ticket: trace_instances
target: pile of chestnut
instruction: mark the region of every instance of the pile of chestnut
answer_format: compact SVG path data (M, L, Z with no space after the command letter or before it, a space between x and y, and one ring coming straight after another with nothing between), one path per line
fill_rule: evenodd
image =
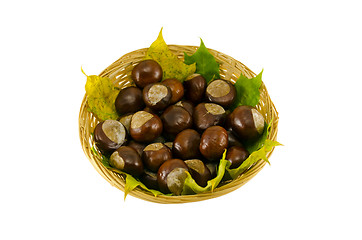
M132 175L137 178L149 188L159 190L164 193L181 194L183 183L189 172L197 184L203 187L207 185L207 181L215 177L218 164L226 148L227 150L226 159L231 162L230 168L237 168L249 156L249 152L243 147L243 142L257 139L262 133L264 129L264 118L256 109L248 106L239 106L231 112L227 109L233 104L236 96L236 89L230 81L221 79L213 80L208 84L201 74L194 74L188 77L183 83L176 79L166 79L162 81L163 72L161 66L154 60L143 60L133 68L131 77L136 86L131 86L121 90L115 102L116 109L120 116L119 120L105 120L96 125L94 132L94 139L99 150L108 157L111 166Z

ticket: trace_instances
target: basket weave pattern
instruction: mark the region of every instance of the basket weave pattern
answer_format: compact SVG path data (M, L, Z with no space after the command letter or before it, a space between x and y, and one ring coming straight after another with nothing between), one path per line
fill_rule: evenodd
M217 187L213 192L194 195L176 196L169 196L161 195L156 197L152 194L138 187L131 191L129 195L145 200L158 203L182 203L199 201L213 198L221 196L235 190L245 184L259 172L265 166L265 161L259 161L248 170L236 179ZM125 180L123 176L113 172L104 167L98 157L93 153L91 149L94 144L94 140L92 134L96 125L99 121L93 114L88 111L87 98L85 94L82 102L79 115L79 133L82 147L87 157L94 167L110 184L124 192ZM143 60L147 52L147 48L143 48L129 53L123 56L104 70L99 76L104 77L109 77L117 87L123 88L132 85L131 74L133 67L139 62ZM248 78L256 76L251 70L241 63L231 57L212 49L208 49L220 65L220 74L222 79L231 80L234 84L241 73ZM276 140L278 128L278 114L276 109L270 98L270 97L263 82L260 91L261 94L259 103L256 107L264 117L267 122L273 121L268 139ZM170 50L182 60L185 52L191 56L196 51L198 47L192 46L169 45ZM267 154L268 159L273 151Z

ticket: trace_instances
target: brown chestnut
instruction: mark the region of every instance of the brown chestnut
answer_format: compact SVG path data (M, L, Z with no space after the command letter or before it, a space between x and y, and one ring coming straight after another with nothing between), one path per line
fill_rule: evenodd
M192 102L190 101L184 100L182 100L178 102L174 105L179 106L184 108L191 114L189 115L193 116L194 106Z
M166 161L172 158L171 150L163 144L161 143L154 143L147 145L144 149L142 155L142 160L145 165L145 167L152 171L156 172L161 165Z
M248 158L249 154L249 153L245 148L237 146L233 146L228 149L226 155L226 159L231 162L230 169L236 168L238 167Z
M132 148L127 146L122 146L115 151L114 152L110 157L109 162L111 166L134 176L138 176L142 174L144 169L143 164L141 158L135 149Z
M236 146L241 147L243 147L243 145L238 139L232 131L229 130L227 131L228 135L228 147Z
M185 94L185 98L196 104L201 102L203 100L207 83L206 82L205 78L199 74L193 74L188 77L184 82Z
M228 144L228 136L227 132L223 127L219 126L214 126L207 128L203 133L201 137L200 146L199 146L201 154L208 160L211 161L217 161L221 159L222 155L227 148Z
M201 132L208 128L208 127L218 125L222 125L225 119L226 115L224 108L217 104L213 103L200 103L195 107L193 117L194 125L197 130Z
M171 151L173 147L173 142L165 142L164 145L167 146Z
M132 140L128 142L127 145L127 146L131 147L136 150L139 155L142 156L143 151L146 146L147 146L146 144L137 142L133 140Z
M255 140L263 133L264 127L264 119L260 112L256 109L252 107L248 106L240 106L236 108L230 115L229 119L231 128L234 133L239 137L241 141L251 141Z
M138 111L132 116L130 128L130 134L133 139L138 142L151 142L155 139L161 135L163 128L162 122L161 120L157 115L143 111Z
M154 111L159 111L165 109L170 103L172 95L171 90L169 87L161 83L154 83L146 86L143 90L143 99L147 107L148 107Z
M229 81L219 79L212 81L207 87L205 93L205 95L208 101L219 104L220 105L225 108L227 108L234 102L236 95L236 90L234 85Z
M208 184L207 183L211 178L211 173L210 171L201 160L197 159L189 159L191 160L186 160L185 163L188 166L189 170L190 173L192 177L199 186L204 187Z
M176 195L180 195L183 189L184 182L187 176L188 168L186 164L182 160L178 159L170 159L163 163L160 167L157 173L157 177L158 183L160 190L164 193L168 193L172 192Z
M145 105L143 99L142 94L142 90L136 87L132 86L125 88L120 91L115 101L115 107L118 113L121 115L128 113L133 113L140 110L144 108Z
M118 121L114 120L106 120L97 124L94 130L94 140L97 146L103 154L110 154L121 146L126 140L126 130L124 126Z
M160 118L161 118L164 127L164 131L168 137L174 138L177 134L185 129L191 128L192 126L192 118L188 111L185 108L174 105L172 105L167 108L162 114Z
M165 143L166 141L166 139L162 136L160 136L158 137L151 142L153 143Z
M205 164L206 166L209 170L211 174L211 177L212 179L216 177L217 176L218 162L208 162Z
M141 182L145 184L145 186L149 188L150 189L158 190L159 189L158 184L157 177L157 173L152 172L146 169L144 169L144 172L140 177Z
M162 80L163 72L161 67L156 61L149 59L148 60L144 60L139 63L133 68L132 72L131 77L134 82L138 87L143 88L148 84L158 82Z
M189 159L199 158L201 155L199 150L200 140L200 134L196 131L193 129L187 129L182 131L176 136L176 137L173 143L172 151L173 155L175 158L179 158L184 160Z
M131 113L127 113L129 114L124 115L119 118L119 122L121 122L129 134L129 130L131 121L133 114Z
M184 95L184 88L181 82L178 80L174 78L170 79L165 79L162 83L170 88L172 95L170 102L170 104L173 104L180 100Z

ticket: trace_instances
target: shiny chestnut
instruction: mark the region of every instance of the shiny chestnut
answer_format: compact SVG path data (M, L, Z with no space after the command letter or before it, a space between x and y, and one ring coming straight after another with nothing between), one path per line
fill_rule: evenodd
M228 146L229 148L233 146L243 147L243 144L241 142L235 135L232 131L229 130L227 131L228 135Z
M194 110L193 119L194 125L197 130L201 132L203 131L209 127L217 125L222 125L224 121L226 116L226 112L223 107L217 104L213 103L201 103L196 106Z
M190 174L197 184L201 186L201 187L205 187L207 184L207 183L211 178L211 173L210 171L202 161L198 159L189 159L191 160L186 160L185 163L188 166Z
M143 151L144 149L147 145L144 143L140 143L133 140L132 140L128 142L127 145L128 146L136 150L139 155L142 156Z
M120 91L115 101L115 107L118 113L121 115L128 113L133 113L140 110L144 108L145 105L143 99L142 94L142 90L136 87L132 86L125 88Z
M138 142L151 142L155 139L161 135L163 129L163 125L161 120L157 115L143 111L137 111L132 117L130 127L130 134L133 139Z
M255 140L263 133L264 127L264 119L261 113L256 109L252 107L248 106L240 106L235 108L231 114L230 113L229 119L230 123L229 124L233 132L239 137L241 141L251 141Z
M156 61L149 59L148 60L144 60L139 63L133 68L132 72L131 77L134 82L138 87L143 88L148 84L158 82L162 80L163 72L161 67Z
M216 103L220 105L225 108L228 108L234 102L236 95L236 90L234 85L229 81L219 79L212 81L207 87L205 93L206 99L211 102Z
M217 161L221 159L222 155L227 148L228 146L228 136L227 132L223 127L219 126L214 126L207 128L203 133L201 137L200 144L199 148L201 153L207 160L212 161Z
M218 162L207 162L205 165L209 170L211 174L211 177L212 179L216 177L217 176Z
M170 103L172 95L171 89L167 86L162 83L154 83L146 86L143 90L143 101L145 102L146 106L153 110L154 111L159 111L165 109Z
M182 83L178 80L174 78L170 78L172 79L166 79L162 81L162 83L170 88L172 97L171 96L170 104L173 104L179 101L184 95L184 87Z
M103 154L110 154L121 146L126 140L126 130L124 126L118 121L114 120L106 120L97 124L94 130L94 140L97 146Z
M178 159L170 159L163 163L160 167L157 173L157 177L158 183L160 190L164 193L168 193L172 192L176 195L180 195L183 189L183 185L185 180L187 176L188 167L187 166L182 160Z
M157 172L157 171L162 164L166 161L172 158L171 150L168 147L161 143L152 143L145 147L142 154L142 160L146 168L152 171Z
M157 173L150 171L146 169L144 169L144 172L140 177L141 182L145 184L145 186L149 188L150 189L158 190L159 189L158 184L157 177Z
M113 167L130 174L134 176L138 176L142 174L144 169L143 164L141 158L135 149L132 148L127 146L122 146L119 148L110 156L109 161L110 165Z
M184 100L182 100L178 102L174 105L179 106L184 108L191 114L189 115L193 116L194 108L194 106L192 102L190 101Z
M199 150L200 140L201 138L199 133L193 129L187 129L182 131L178 134L174 140L172 148L172 152L174 157L177 158L183 159L183 160L199 158L201 155Z
M199 74L193 74L186 78L186 79L183 84L185 89L185 98L196 104L200 103L203 100L207 84L205 78Z
M129 114L126 114L122 116L119 118L119 122L121 122L123 126L124 126L128 133L129 133L129 130L131 121L133 114L131 113L127 113Z
M237 146L233 146L228 149L226 155L226 159L231 162L230 170L231 169L239 167L248 157L249 155L249 153L245 148Z
M164 131L169 138L173 138L180 132L184 130L192 127L192 118L188 111L182 107L174 105L172 105L167 108L162 114L160 118L161 118L164 127Z

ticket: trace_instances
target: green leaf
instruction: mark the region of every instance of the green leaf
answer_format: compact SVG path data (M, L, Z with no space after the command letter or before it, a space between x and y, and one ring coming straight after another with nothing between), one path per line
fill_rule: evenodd
M196 69L196 64L188 65L182 62L176 55L172 53L168 46L165 42L162 35L162 28L158 37L151 45L148 49L146 55L146 59L152 59L158 62L161 66L163 70L163 79L175 78L182 82L190 75L194 73Z
M101 163L108 169L112 171L122 175L125 176L124 201L125 200L127 196L132 190L138 186L147 191L151 193L155 196L161 195L164 194L159 191L152 189L147 188L144 184L137 179L131 175L120 170L112 167L109 163L109 159L97 151L94 146L91 149L93 153L101 159Z
M88 110L96 115L99 119L103 120L110 119L117 119L118 117L117 111L116 111L114 102L119 92L119 89L115 87L112 83L109 78L105 77L101 77L94 75L89 76L84 73L83 69L81 69L83 74L87 76L87 81L86 80L85 88L87 96L88 106Z
M222 179L225 173L225 169L232 164L227 160L225 160L226 154L226 149L223 154L222 159L220 159L219 167L218 168L217 175L215 178L208 181L207 186L203 187L199 186L191 176L188 172L188 174L187 178L185 180L183 188L182 195L187 195L200 193L211 192L216 188Z
M246 77L241 74L234 85L236 89L237 93L236 98L231 108L231 110L232 110L241 105L246 105L254 107L258 104L260 97L260 91L259 91L262 81L262 77L263 69L258 75L250 79Z
M252 152L248 158L237 168L233 169L229 169L229 167L225 168L228 174L232 179L236 179L237 177L248 169L254 164L258 162L259 160L263 160L269 163L270 165L270 163L266 156L267 152L270 152L273 148L273 147L281 145L279 142L266 139L263 145L259 150Z
M200 74L206 79L207 83L208 83L214 79L218 79L220 78L219 69L219 65L216 61L215 57L211 54L205 46L203 41L200 37L201 41L201 42L200 46L194 54L190 56L185 53L184 54L184 62L187 64L191 64L196 63L196 73Z

